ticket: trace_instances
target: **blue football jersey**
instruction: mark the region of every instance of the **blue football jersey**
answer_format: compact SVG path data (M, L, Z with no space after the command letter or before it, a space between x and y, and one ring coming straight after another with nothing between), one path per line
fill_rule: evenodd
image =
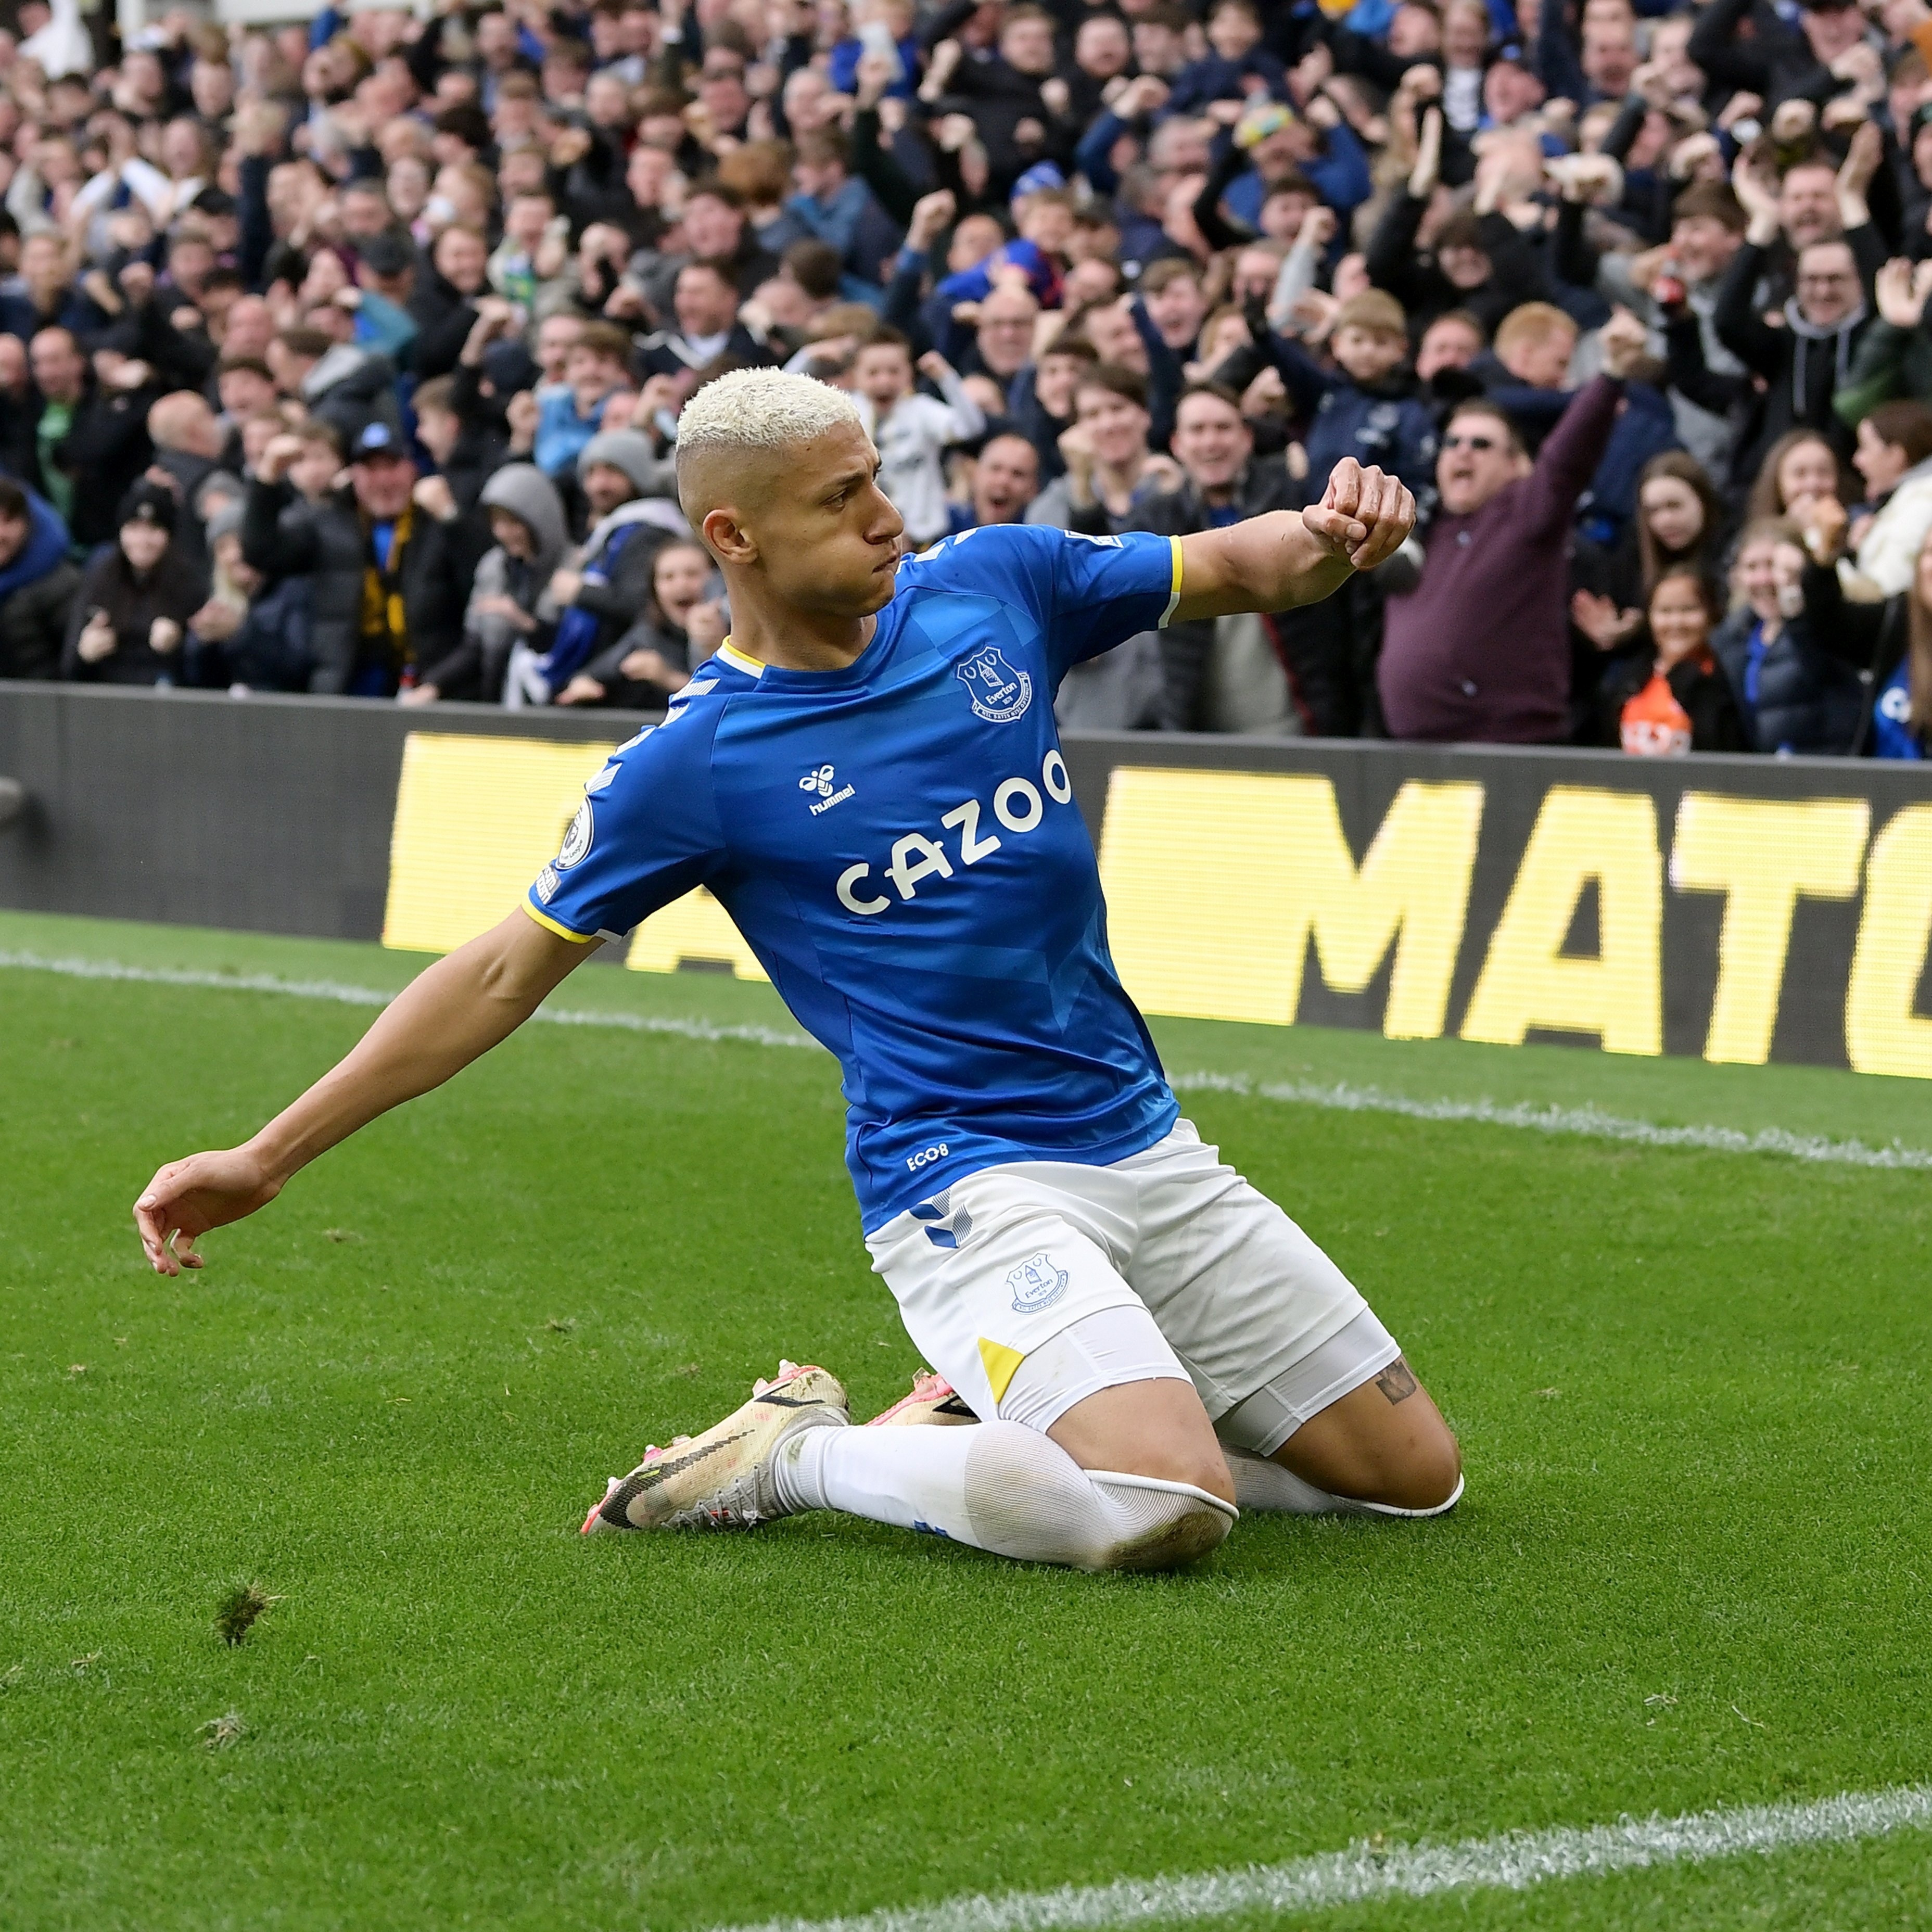
M1019 1159L1108 1163L1148 1148L1170 1131L1178 1112L1144 1022L1119 982L1109 953L1096 860L1060 752L1052 699L1070 666L1169 620L1180 592L1179 542L1142 534L1092 539L1036 526L970 530L902 563L871 642L848 668L814 673L764 665L726 645L698 670L662 724L634 738L593 778L560 855L532 887L526 907L540 922L572 938L616 937L700 884L722 902L798 1021L839 1058L848 1108L848 1160L868 1232L969 1172Z

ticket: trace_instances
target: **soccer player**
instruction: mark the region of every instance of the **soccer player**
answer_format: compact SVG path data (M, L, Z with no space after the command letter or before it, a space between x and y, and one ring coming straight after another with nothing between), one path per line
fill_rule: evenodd
M1390 1335L1332 1262L1181 1120L1146 1028L1111 964L1096 862L1056 739L1052 697L1070 666L1150 627L1313 602L1392 554L1414 526L1414 501L1396 480L1343 460L1319 505L1184 537L1078 538L1041 526L971 530L902 562L901 518L878 487L878 458L848 396L807 377L756 370L716 380L686 406L676 450L680 503L727 579L734 632L676 698L668 717L613 755L520 910L418 976L340 1064L243 1146L164 1166L135 1205L146 1255L162 1274L202 1265L196 1239L267 1204L299 1168L389 1108L436 1087L512 1032L593 949L701 883L723 902L794 1013L841 1060L849 1111L848 1155L869 1252L938 1376L881 1419L970 1425L854 1429L834 1376L790 1364L712 1431L648 1454L592 1508L584 1529L750 1523L830 1507L1024 1558L1095 1568L1173 1567L1210 1552L1247 1506L1426 1516L1451 1507L1462 1490L1457 1444Z

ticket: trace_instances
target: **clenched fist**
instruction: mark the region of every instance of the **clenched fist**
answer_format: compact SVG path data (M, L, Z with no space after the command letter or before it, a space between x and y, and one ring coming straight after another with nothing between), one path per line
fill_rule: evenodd
M1302 519L1307 530L1333 554L1345 556L1354 570L1370 571L1394 554L1414 530L1417 508L1412 494L1397 479L1374 466L1364 467L1351 458L1336 463L1320 503L1303 510Z

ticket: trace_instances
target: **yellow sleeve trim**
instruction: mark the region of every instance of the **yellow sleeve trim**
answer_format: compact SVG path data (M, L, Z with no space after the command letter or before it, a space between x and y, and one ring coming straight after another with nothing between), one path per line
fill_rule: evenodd
M1156 628L1164 628L1172 621L1180 598L1184 570L1182 544L1179 536L1170 537L1172 549L1172 582L1170 598Z
M519 902L522 909L530 919L542 928L564 939L580 944L591 944L602 935L595 934L586 935L573 932L535 907L526 898Z
M764 662L736 649L728 638L719 646L717 655L739 670L755 678L761 676L766 666Z

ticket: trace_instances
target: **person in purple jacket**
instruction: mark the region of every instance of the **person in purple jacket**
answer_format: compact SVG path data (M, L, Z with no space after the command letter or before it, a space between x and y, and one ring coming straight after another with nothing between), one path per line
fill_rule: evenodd
M1604 454L1622 398L1624 378L1646 351L1643 325L1621 310L1601 333L1604 373L1577 392L1532 464L1510 422L1493 402L1472 401L1455 410L1442 438L1436 470L1439 507L1422 545L1420 575L1409 590L1389 596L1378 682L1387 725L1392 737L1443 742L1560 742L1569 736L1570 661L1566 626L1568 550L1576 505Z

